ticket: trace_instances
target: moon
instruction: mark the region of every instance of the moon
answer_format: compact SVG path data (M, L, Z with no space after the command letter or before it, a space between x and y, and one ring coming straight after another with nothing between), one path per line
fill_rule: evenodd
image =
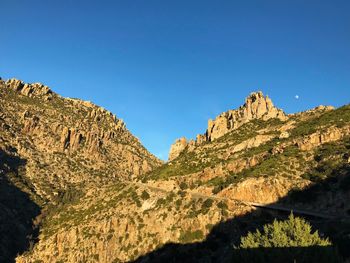
M295 99L299 100L297 99L299 99L299 95L295 95Z

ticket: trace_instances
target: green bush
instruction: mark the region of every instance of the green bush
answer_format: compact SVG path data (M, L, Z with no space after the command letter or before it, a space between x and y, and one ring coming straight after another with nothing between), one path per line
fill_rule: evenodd
M246 236L241 238L241 242L238 248L234 248L234 258L240 262L342 262L336 250L327 238L321 238L318 233L318 231L313 232L310 224L303 219L294 217L292 213L286 221L278 221L276 220L272 223L264 226L262 232L258 230L254 233L250 233Z
M318 232L311 233L312 230L310 224L301 218L294 217L292 213L286 221L279 221L275 220L272 224L265 225L262 233L258 230L254 233L248 233L247 237L242 237L240 247L243 248L273 247L296 247L300 246L304 247L311 246L324 246L331 245L331 243L328 239L324 239L320 238Z
M217 205L217 207L223 210L227 210L228 209L228 205L224 202L220 201Z
M181 182L180 185L180 189L183 190L187 189L188 187L187 183L185 182Z
M144 200L146 200L150 198L150 196L146 190L144 190L141 195L141 198Z
M203 214L207 214L211 207L212 207L213 201L212 199L206 199L202 204L200 212Z
M182 203L182 199L178 199L178 201L177 199L175 203L177 207L180 207Z
M197 230L193 232L189 231L181 232L180 238L179 238L182 243L188 243L196 240L200 240L204 238L204 235L202 231L201 230Z
M210 208L212 206L213 202L213 200L211 199L207 199L203 202L202 207L203 208Z

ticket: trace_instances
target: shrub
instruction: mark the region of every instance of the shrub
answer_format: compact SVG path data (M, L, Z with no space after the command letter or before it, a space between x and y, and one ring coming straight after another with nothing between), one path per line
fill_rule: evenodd
M183 190L187 189L188 187L187 183L185 182L181 182L180 185L180 189Z
M247 237L242 237L240 247L243 248L273 247L293 247L304 246L302 247L311 246L323 246L332 245L328 239L321 239L317 231L311 234L311 225L301 218L294 217L292 213L286 221L279 221L275 220L272 224L265 225L262 233L258 230L254 233L248 233Z
M141 195L141 198L144 200L146 200L150 198L150 196L146 190L144 190Z
M164 198L161 198L157 200L156 206L158 207L164 205L165 205L166 201Z
M131 198L135 204L139 207L143 206L142 205L136 192L132 191L134 192L131 192Z
M286 221L278 221L276 220L272 223L264 226L261 233L258 229L255 233L250 233L246 236L241 238L241 242L238 248L235 248L234 253L234 258L240 262L326 262L342 262L335 248L331 246L331 242L326 238L324 239L319 236L318 231L313 232L310 224L303 219L294 217L292 213Z
M175 203L177 207L180 207L182 203L182 201L183 200L179 199L178 200L177 199Z
M210 208L212 206L213 202L213 200L211 199L207 199L203 202L202 207L203 208Z
M182 243L186 243L191 242L195 240L199 240L204 238L204 235L202 231L201 230L197 230L193 232L189 231L183 232L181 232L180 238L179 238Z
M180 195L183 199L186 195L186 192L181 190L179 192L178 190L178 195Z
M224 202L220 201L217 205L217 207L223 210L227 210L228 209L228 205Z

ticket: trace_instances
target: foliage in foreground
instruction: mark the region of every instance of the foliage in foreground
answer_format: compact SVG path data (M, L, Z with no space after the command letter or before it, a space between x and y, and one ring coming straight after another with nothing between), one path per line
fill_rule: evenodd
M327 238L321 238L318 231L312 232L312 226L302 218L294 217L292 213L286 221L279 221L275 220L273 223L265 225L262 231L257 230L253 233L248 233L248 236L242 237L239 247L234 249L234 261L241 262L342 262L338 254L336 249Z

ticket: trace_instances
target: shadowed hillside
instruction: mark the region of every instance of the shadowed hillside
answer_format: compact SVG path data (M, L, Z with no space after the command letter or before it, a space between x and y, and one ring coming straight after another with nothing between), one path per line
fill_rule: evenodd
M334 214L327 214L331 219L327 219L303 215L293 212L297 216L302 216L312 223L313 231L318 230L321 235L330 238L333 244L332 246L321 247L300 247L276 248L234 249L234 246L239 247L241 237L258 229L262 230L263 226L272 222L277 218L282 220L287 218L288 212L257 208L257 209L242 216L238 216L215 225L203 241L187 244L169 243L154 251L138 258L132 262L292 262L343 262L342 258L349 258L350 254L348 250L350 243L350 216L346 216ZM327 195L334 191L340 191L349 194L350 186L350 165L347 165L331 172L335 175L304 190L291 191L286 197L282 198L272 205L279 205L292 208L294 202L302 202L309 205L322 199L323 195ZM329 205L337 206L340 204L334 203ZM349 201L349 199L344 199L343 202Z
M106 185L118 183L122 179L131 179L151 170L160 165L161 161L147 151L136 137L131 134L126 127L125 123L110 112L90 102L68 98L64 98L54 92L48 87L40 83L25 83L16 79L5 80L0 79L0 143L1 159L0 226L2 236L0 246L0 262L12 261L20 254L29 254L39 240L38 235L43 229L38 227L46 223L46 219L56 215L57 209L65 204L77 202L89 191ZM35 231L32 228L35 217Z
M38 229L34 226L33 222L40 212L40 207L30 198L29 194L24 192L11 182L8 180L8 176L13 177L18 177L19 170L24 168L26 161L16 156L12 156L1 150L0 151L0 237L0 262L14 262L17 255L33 248L35 242L37 242Z

